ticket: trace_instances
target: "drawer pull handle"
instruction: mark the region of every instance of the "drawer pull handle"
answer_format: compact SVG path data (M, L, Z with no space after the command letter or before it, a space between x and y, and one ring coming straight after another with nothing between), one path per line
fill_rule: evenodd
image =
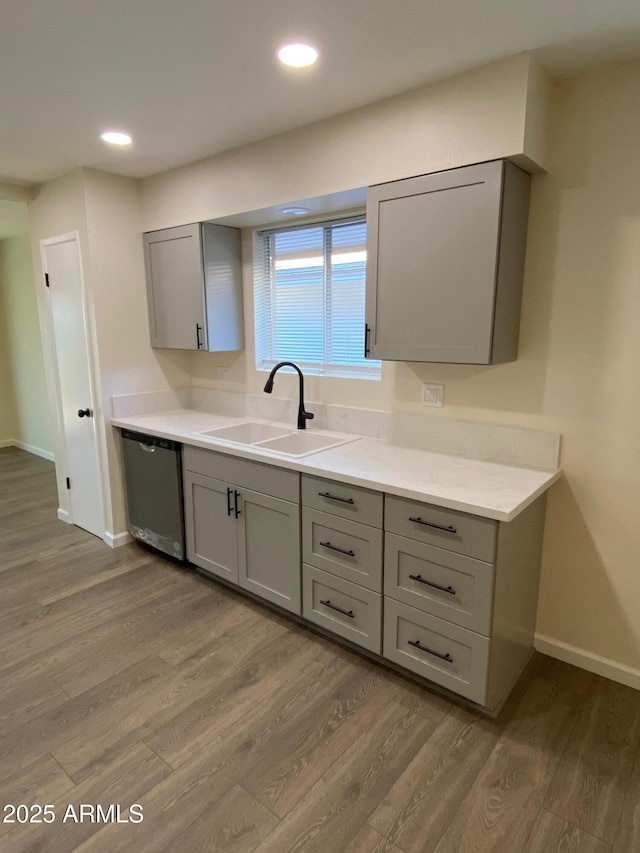
M320 542L319 544L324 547L340 553L350 557L355 557L355 553L352 549L346 550L331 544L330 542Z
M231 498L232 490L229 488L227 488L227 516L231 516L232 511L231 502Z
M239 502L240 492L234 489L234 515L236 519L238 518L242 511L239 509Z
M327 601L320 600L320 604L321 604L346 616L350 618L355 618L354 614L352 610L347 611L335 605L331 604L330 600L325 600Z
M427 647L422 645L419 641L408 641L408 644L416 648L438 658L453 664L453 659L448 653L444 655L431 649Z
M333 500L353 505L355 501L351 498L345 498L333 495L328 492L321 492L317 495Z
M425 579L420 575L416 575L410 574L409 578L449 594L454 595L457 593L455 591L451 586L445 587L433 582L429 581Z
M409 517L409 521L433 528L452 534L456 534L457 532L456 528L452 526L444 526L429 522L426 521L419 517Z

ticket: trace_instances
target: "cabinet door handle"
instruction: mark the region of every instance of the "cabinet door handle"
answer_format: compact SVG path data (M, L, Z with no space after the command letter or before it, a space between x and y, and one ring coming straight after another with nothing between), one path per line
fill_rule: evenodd
M235 518L237 519L241 513L241 511L239 508L239 504L240 492L234 489L234 510Z
M416 575L410 574L409 578L452 595L456 594L455 590L451 586L445 587L433 582L429 581L425 579L420 575Z
M331 604L330 600L325 600L327 601L320 600L320 604L321 604L350 618L355 618L354 614L352 610L347 611L335 605Z
M364 356L366 357L370 354L369 339L371 329L368 324L365 323L364 346Z
M321 492L317 495L333 500L353 505L355 501L351 498L345 498L333 495L328 492Z
M200 324L196 323L196 333L197 349L202 349L202 347L201 332L203 327Z
M227 516L231 516L232 509L231 504L231 496L232 490L229 488L227 488Z
M331 544L330 542L320 542L319 544L322 546L350 557L355 557L355 553L352 549L346 550Z
M409 517L409 521L433 528L449 533L453 534L457 534L457 529L452 526L444 526L433 523L426 521L419 517Z
M422 645L419 641L408 641L408 644L416 648L438 658L453 664L453 659L448 653L442 654Z

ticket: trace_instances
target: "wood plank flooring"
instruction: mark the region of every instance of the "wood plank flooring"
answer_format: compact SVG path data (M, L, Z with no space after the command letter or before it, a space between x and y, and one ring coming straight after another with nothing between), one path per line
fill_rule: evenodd
M640 850L640 693L539 655L497 722L439 696L134 543L113 551L91 535L57 520L53 465L17 449L0 449L0 804L52 804L57 819L52 824L0 824L0 851L180 853L453 853L497 851L508 853L632 853ZM120 805L122 822L136 802L144 808L142 823L62 820L67 807Z

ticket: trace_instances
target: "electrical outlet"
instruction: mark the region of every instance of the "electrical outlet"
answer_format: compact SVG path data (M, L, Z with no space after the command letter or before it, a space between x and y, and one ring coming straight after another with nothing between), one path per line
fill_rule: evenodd
M229 367L223 367L219 366L217 369L217 379L219 382L228 384L230 381Z
M423 384L422 389L422 401L423 405L433 407L443 407L444 386L439 384Z

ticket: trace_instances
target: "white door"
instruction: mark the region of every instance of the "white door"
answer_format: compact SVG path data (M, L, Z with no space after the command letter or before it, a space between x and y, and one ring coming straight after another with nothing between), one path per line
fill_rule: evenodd
M57 381L58 408L61 418L66 459L56 460L56 464L65 464L71 511L71 522L102 538L104 533L100 470L97 450L91 368L84 301L84 289L78 235L72 235L41 241L43 268L47 279L55 358L55 370Z

